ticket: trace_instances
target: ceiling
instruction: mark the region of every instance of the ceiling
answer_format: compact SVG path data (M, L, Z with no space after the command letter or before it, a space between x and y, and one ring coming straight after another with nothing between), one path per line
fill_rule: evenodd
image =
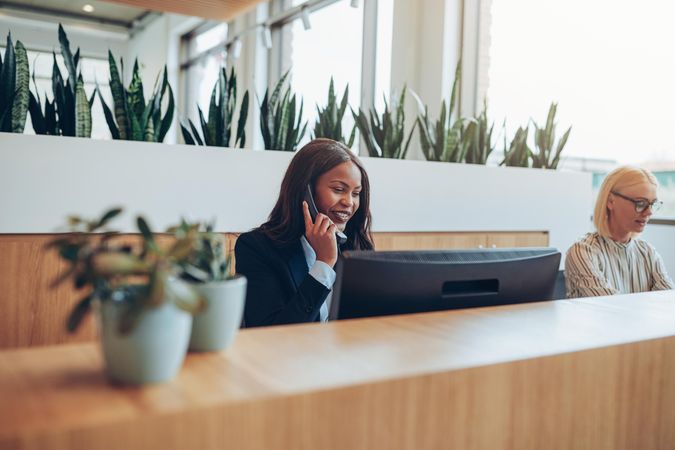
M109 0L115 3L129 5L154 11L159 11L168 12L192 16L196 16L214 20L224 21L228 21L232 19L236 16L252 8L264 0Z
M121 27L129 29L133 28L135 23L143 19L149 12L146 8L97 0L12 0L8 1L0 0L0 8L18 13L48 16L56 20L63 19L74 19L74 20ZM92 5L94 9L90 14L82 9L85 4Z
M167 12L200 17L221 21L228 21L265 0L105 0L0 0L0 10L29 15L48 17L54 20L67 19L129 29L133 29L137 23L156 13L151 12ZM83 10L85 3L93 6L94 10L90 13Z

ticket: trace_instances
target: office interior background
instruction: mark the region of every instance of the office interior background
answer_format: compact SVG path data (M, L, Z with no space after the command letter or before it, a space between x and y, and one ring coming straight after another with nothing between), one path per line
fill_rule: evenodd
M669 2L650 0L639 5L626 1L567 2L523 0L441 1L373 0L357 1L277 0L256 3L226 21L148 10L119 3L72 1L0 1L0 34L24 42L35 79L30 88L44 95L51 90L52 51L65 72L58 45L57 24L63 23L73 48L81 47L85 89L90 96L97 84L105 100L111 104L107 52L125 61L123 78L129 82L134 61L138 59L147 96L165 64L176 96L176 114L165 143L183 143L177 122L188 118L198 124L197 105L205 111L220 67L235 68L240 95L247 89L251 93L246 147L258 150L264 148L259 127L259 105L264 94L288 70L293 91L304 101L304 118L309 126L301 144L309 141L318 106L325 104L329 80L333 78L338 96L349 86L349 104L354 110L383 109L385 99L394 98L405 86L408 90L406 109L407 129L412 125L419 110L411 91L428 106L430 117L437 117L442 99L449 99L457 60L463 60L457 112L462 116L476 115L486 101L489 119L495 124L496 141L510 140L517 127L544 122L550 102L558 102L558 134L571 125L572 129L559 169L592 172L595 190L606 172L621 164L638 164L655 172L661 183L660 196L665 205L654 217L659 224L645 233L660 249L671 271L675 273L675 249L666 237L675 215L675 146L670 131L675 91L668 86L675 75L675 62L666 57L675 32L667 23L675 9ZM99 100L93 104L93 139L111 139ZM416 130L407 159L424 159ZM503 145L499 144L487 164L498 165ZM349 113L345 115L345 129L349 130L354 121ZM353 150L365 154L359 138ZM25 134L33 133L29 116ZM578 205L590 212L593 205Z
M361 322L245 330L240 346L213 365L219 355L193 355L183 381L138 392L103 385L92 320L76 336L65 332L62 320L77 300L69 289L48 284L62 268L44 249L45 239L59 232L68 212L92 217L123 198L129 213L121 232L135 232L132 215L145 212L157 230L183 216L198 220L216 219L228 242L264 220L275 200L281 177L292 155L265 150L259 127L261 98L288 71L292 90L304 101L303 120L309 124L301 145L310 140L318 106L324 107L331 77L339 99L348 85L350 108L380 111L406 87L406 132L412 127L419 110L415 95L428 107L430 118L438 117L442 100L449 100L457 63L462 62L456 113L464 118L477 115L486 103L497 146L485 166L425 161L416 129L405 162L369 157L359 134L352 150L362 155L372 183L373 228L381 248L413 242L442 247L448 234L460 246L552 246L562 251L591 229L594 195L608 170L631 163L653 170L660 182L659 198L665 202L642 235L661 253L671 276L675 275L675 144L672 137L675 66L669 50L675 40L675 6L665 0L567 0L318 0L226 1L243 9L218 17L199 13L202 2L171 0L72 1L68 0L0 0L0 53L4 55L7 34L27 47L33 93L51 96L52 54L66 74L56 29L61 22L74 49L80 47L82 72L88 97L97 87L110 106L108 51L123 64L124 85L129 83L137 59L147 98L165 66L176 100L176 114L163 144L112 141L99 98L94 100L92 139L0 135L0 256L0 290L5 314L0 314L0 359L1 387L20 412L0 408L0 438L51 429L65 442L59 426L79 430L79 420L112 424L102 436L119 447L139 436L165 437L176 449L191 436L205 448L217 441L184 430L201 423L262 448L285 443L299 413L310 423L311 402L336 408L336 421L388 426L387 413L399 418L392 404L404 398L424 405L405 412L406 421L361 441L424 448L424 435L419 442L393 442L400 430L431 431L444 443L470 435L475 449L492 436L482 430L505 429L527 448L543 448L552 442L531 440L552 433L594 447L602 436L626 435L633 438L596 448L672 448L671 392L673 352L667 294L520 305L490 312L464 310L447 320L440 316L381 318L381 322ZM178 123L183 120L199 121L198 106L205 111L220 67L236 70L240 97L248 89L250 101L245 150L185 147ZM501 167L503 142L509 142L518 128L545 121L550 102L557 102L557 136L572 127L558 170ZM234 399L230 415L211 414L173 426L160 420L191 416L204 393L206 409ZM332 419L315 424L323 443L345 435ZM247 413L261 416L262 432L248 434ZM452 393L453 408L431 394L440 387ZM446 384L439 369L457 371L459 384ZM459 418L455 429L437 429L446 417ZM522 400L528 406L519 417L510 406ZM348 416L362 398L364 415ZM243 392L253 407L237 408ZM343 127L348 133L354 122L348 111ZM552 417L542 406L548 404L559 405ZM29 115L24 134L34 134ZM159 5L164 10L151 10L137 5Z

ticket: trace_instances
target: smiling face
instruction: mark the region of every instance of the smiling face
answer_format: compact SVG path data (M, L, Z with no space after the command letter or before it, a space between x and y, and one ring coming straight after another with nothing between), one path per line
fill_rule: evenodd
M318 211L328 216L335 224L339 231L344 231L348 222L353 216L359 207L360 201L360 195L362 188L361 173L358 167L352 161L347 161L336 166L324 173L317 179L314 191L315 200Z
M621 242L625 242L630 238L632 234L639 233L643 231L653 212L651 207L646 208L643 212L638 213L633 202L614 194L610 194L607 203L607 208L609 212L608 223L613 238ZM641 183L615 190L617 193L635 200L645 200L651 203L657 199L657 187L646 181Z

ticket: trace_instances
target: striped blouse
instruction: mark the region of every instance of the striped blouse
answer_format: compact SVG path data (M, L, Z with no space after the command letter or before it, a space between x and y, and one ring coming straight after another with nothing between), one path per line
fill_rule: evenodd
M662 258L650 244L643 240L635 238L626 243L620 243L600 235L596 232L588 234L571 246L567 253L565 264L566 285L568 298L600 296L662 290L675 289L675 285L667 273Z

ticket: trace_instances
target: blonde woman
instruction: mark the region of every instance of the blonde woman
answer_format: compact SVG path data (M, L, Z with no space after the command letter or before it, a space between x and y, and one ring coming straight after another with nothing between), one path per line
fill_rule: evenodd
M621 167L608 174L600 189L594 211L594 224L597 232L590 233L574 244L567 252L565 268L567 295L570 298L600 296L660 290L674 289L675 285L667 273L662 259L653 246L636 237L643 231L653 212L657 211L662 204L657 198L658 182L652 173L644 169L632 167Z

